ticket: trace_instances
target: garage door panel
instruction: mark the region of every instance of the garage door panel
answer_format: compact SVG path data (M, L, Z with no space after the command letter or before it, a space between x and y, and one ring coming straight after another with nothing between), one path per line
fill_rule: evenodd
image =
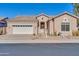
M13 34L33 34L33 27L13 27Z

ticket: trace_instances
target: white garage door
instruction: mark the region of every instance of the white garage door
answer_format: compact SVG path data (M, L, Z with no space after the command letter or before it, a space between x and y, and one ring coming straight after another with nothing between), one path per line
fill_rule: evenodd
M33 34L33 26L31 25L13 25L13 34Z

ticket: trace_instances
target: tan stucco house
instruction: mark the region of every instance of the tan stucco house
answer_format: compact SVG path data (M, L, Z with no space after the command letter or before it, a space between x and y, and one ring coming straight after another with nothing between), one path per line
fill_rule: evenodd
M41 14L37 16L17 16L17 17L12 19L8 19L6 20L7 24L7 26L2 28L6 28L4 29L3 33L5 31L6 36L7 35L12 34L28 34L43 35L53 35L55 33L60 34L58 33L62 33L64 35L72 35L72 31L77 31L78 30L77 27L77 21L79 18L79 17L76 16L66 12L63 13L59 15L54 16L50 16L43 14Z

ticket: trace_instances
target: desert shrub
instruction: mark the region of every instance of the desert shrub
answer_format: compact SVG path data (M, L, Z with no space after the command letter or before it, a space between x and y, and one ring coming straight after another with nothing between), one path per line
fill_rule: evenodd
M48 34L51 36L53 36L53 34Z
M72 35L75 36L79 36L79 31L72 31Z
M1 27L0 30L0 35L2 35L3 31Z
M54 32L54 36L57 36L57 32Z
M72 35L75 36L76 36L76 35L75 31L72 31Z
M35 36L35 33L32 35Z

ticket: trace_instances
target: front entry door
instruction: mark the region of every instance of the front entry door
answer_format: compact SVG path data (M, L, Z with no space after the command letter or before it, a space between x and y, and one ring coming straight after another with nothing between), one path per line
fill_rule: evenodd
M40 30L41 34L45 34L45 22L40 22Z

